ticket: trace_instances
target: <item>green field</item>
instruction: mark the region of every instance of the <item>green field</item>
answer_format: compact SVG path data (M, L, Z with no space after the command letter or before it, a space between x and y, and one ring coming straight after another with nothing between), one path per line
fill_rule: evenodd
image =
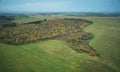
M60 42L53 40L49 40L51 41L40 42L40 43L24 45L20 46L16 46L10 45L0 44L0 68L1 72L79 72L77 71L84 72L88 72L86 71L93 72L117 72L109 66L105 65L96 61L95 62L96 58L93 57L93 58L83 54L81 55L77 53ZM92 59L87 59L90 58ZM95 60L93 60L94 58Z
M110 65L117 69L119 72L120 70L120 56L119 58L120 52L120 36L119 38L120 34L120 18L118 17L119 18L115 17L117 18L113 17L107 17L109 18L105 17L91 18L87 17L89 18L85 18L91 20L95 23L93 24L92 25L85 28L85 31L90 32L94 34L94 38L90 41L90 45L96 50L100 53L101 57L99 58L103 58L106 63L110 63Z
M25 23L29 22L42 20L45 19L51 19L56 18L56 16L52 16L44 15L35 15L31 16L31 15L27 17L22 16L24 17L15 16L17 17L15 18L17 19L13 20L13 22L21 24L21 23Z
M0 72L118 72L120 71L119 66L120 68L120 56L119 58L120 52L120 44L119 46L120 40L120 33L119 35L120 29L120 18L114 17L81 17L93 21L93 24L85 28L85 31L92 33L93 33L94 37L90 42L90 45L101 55L98 57L92 57L85 53L78 53L70 48L64 44L58 41L54 40L50 40L36 43L23 45L9 45L0 43ZM14 22L20 23L25 22L36 21L43 17L37 17L39 18L33 17L35 18L16 19ZM49 17L44 17L47 18L51 18ZM62 17L60 16L60 18L64 18Z

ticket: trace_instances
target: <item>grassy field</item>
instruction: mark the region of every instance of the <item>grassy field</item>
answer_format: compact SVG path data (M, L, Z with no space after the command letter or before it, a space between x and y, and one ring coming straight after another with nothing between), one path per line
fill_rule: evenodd
M92 72L117 72L109 66L106 65L98 62L92 59L97 59L93 57L89 57L88 55L82 54L81 55L69 48L65 45L58 41L52 40L48 40L50 41L46 41L38 43L25 45L17 46L12 45L0 44L0 71L3 72L89 72L87 71Z
M97 17L93 18L95 17L91 18L87 17L84 19L88 19L93 21L95 23L93 24L92 25L85 28L85 31L89 32L94 34L94 38L90 41L90 45L96 50L100 53L100 58L103 58L104 59L106 63L110 63L110 65L117 69L119 72L120 70L120 56L119 58L120 52L120 36L119 38L120 34L120 17L115 17L117 18L113 17L107 17L109 18L105 17L99 17L95 18Z
M120 56L119 58L120 50L120 44L119 46L120 40L120 33L119 35L120 29L119 30L120 24L120 18L110 17L81 17L90 20L91 20L95 23L85 28L85 31L89 32L94 34L94 38L90 41L90 45L96 50L97 50L100 55L100 57L92 57L85 53L78 53L73 50L64 44L60 42L55 40L51 40L37 43L22 45L9 45L0 43L0 72L118 72L120 71L119 66L120 68ZM41 19L48 18L48 19L51 17L47 17L47 16L43 18L40 16L36 17L35 15L34 17L32 17L21 19L17 19L13 22L22 23L33 21L36 21ZM59 16L59 18L63 18L67 16L62 17L60 16ZM55 18L55 16L52 17Z
M17 16L15 19L14 21L13 19L13 22L21 24L21 23L25 23L29 22L42 20L47 19L51 19L56 18L56 16L52 16L44 15L33 15L35 16L22 17L22 18Z

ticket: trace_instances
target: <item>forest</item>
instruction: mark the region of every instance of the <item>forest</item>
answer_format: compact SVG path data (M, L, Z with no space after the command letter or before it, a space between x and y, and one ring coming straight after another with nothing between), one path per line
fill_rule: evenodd
M9 17L5 16L0 16L0 24L1 22L0 27L0 42L8 44L19 45L30 43L39 42L37 41L51 40L49 39L58 40L64 42L66 44L71 48L76 51L81 53L82 52L88 53L89 55L93 56L98 55L98 53L88 45L89 40L94 36L90 33L87 33L83 31L83 28L90 24L92 24L92 21L82 19L66 18L60 18L49 20L46 19L37 21L30 22L18 24L11 21L14 20Z

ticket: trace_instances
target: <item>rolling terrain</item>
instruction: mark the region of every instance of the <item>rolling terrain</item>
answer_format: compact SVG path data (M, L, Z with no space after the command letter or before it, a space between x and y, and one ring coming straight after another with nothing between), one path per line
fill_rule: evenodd
M109 61L111 65L119 71L120 71L120 56L119 58L120 52L120 43L119 45L120 41L120 36L119 38L120 34L120 17L100 17L96 18L92 17L94 18L85 18L93 21L95 21L93 22L95 23L90 26L85 28L85 31L90 32L94 34L94 38L90 41L90 45L96 50L98 51L101 56L101 58L104 58L106 63L108 62L109 64Z
M94 60L94 56L93 58L89 56L83 54L82 56L78 53L73 50L67 46L60 42L55 40L48 40L50 41L46 41L38 43L25 45L17 46L12 45L0 44L0 71L3 72L36 72L80 72L99 72L117 72L117 71L113 69L109 66L102 63L98 62ZM87 58L89 57L89 59Z
M0 71L3 72L118 72L120 71L119 66L120 68L120 56L119 58L120 50L120 44L119 46L120 40L120 33L119 35L120 29L119 30L120 24L120 18L118 17L84 17L66 16L51 16L54 18L58 17L59 18L81 18L93 21L93 24L88 26L84 29L85 31L93 34L94 36L92 40L91 40L89 44L99 53L99 56L89 56L88 54L84 53L79 53L75 51L70 48L65 44L60 41L54 40L48 40L40 42L27 44L23 45L11 45L0 43ZM26 18L26 17L22 19L20 18L17 19L13 22L19 23L23 23L30 22L39 20L40 17L42 19L39 15L37 19L36 16L33 19L31 18ZM50 17L46 17L44 18L48 18Z

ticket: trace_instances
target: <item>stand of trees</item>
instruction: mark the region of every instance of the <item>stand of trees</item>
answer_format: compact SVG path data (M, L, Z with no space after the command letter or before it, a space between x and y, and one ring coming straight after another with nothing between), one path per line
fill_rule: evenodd
M89 39L90 39L94 36L92 34L84 32L83 29L83 28L92 23L91 21L79 19L66 18L64 19L58 19L48 20L46 19L42 21L38 21L30 22L23 24L17 25L14 23L10 22L2 25L0 29L0 42L11 44L15 44L16 45L20 44L24 44L38 41L39 40L54 39L66 42L67 45L71 48L77 51L78 52L85 52L89 54L90 55L95 56L93 55L98 55L98 53L88 45Z
M4 16L0 16L0 21L10 21L14 19L13 17Z

